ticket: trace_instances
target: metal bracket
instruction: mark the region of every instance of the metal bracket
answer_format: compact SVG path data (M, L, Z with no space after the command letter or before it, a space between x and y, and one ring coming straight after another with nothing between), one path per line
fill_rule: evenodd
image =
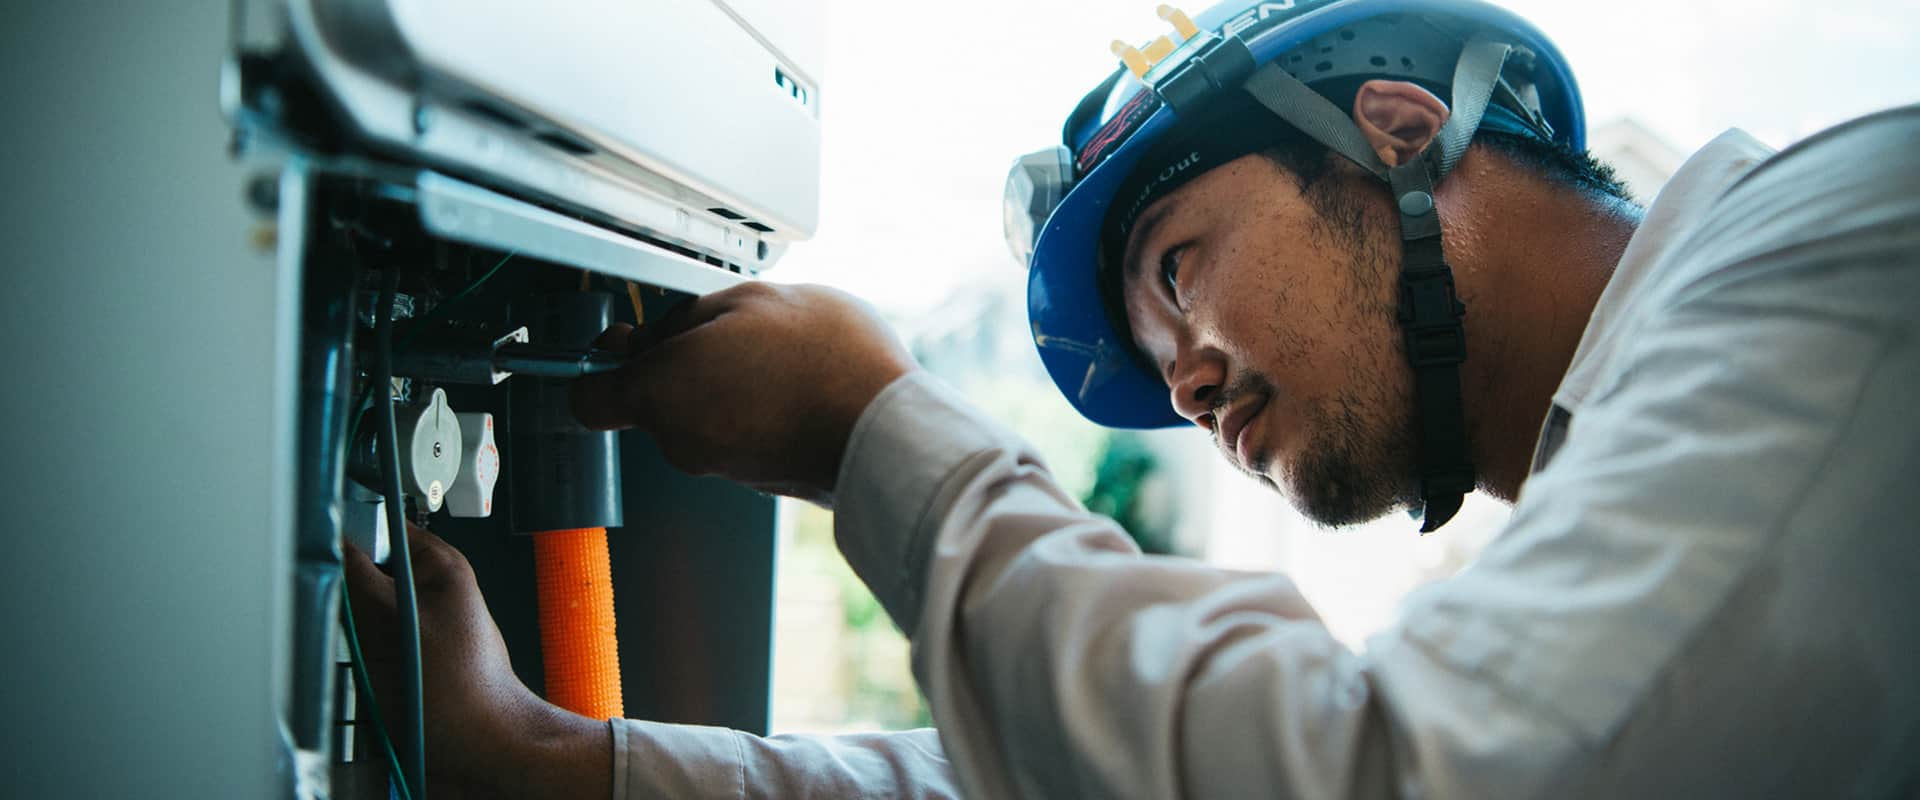
M732 271L679 254L620 233L575 219L431 171L422 171L416 178L418 207L422 225L429 232L448 239L532 257L691 294L705 294L738 284L748 279Z

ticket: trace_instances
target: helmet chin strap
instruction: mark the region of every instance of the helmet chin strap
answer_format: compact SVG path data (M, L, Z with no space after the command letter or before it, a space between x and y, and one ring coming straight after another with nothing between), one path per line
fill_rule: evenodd
M1513 47L1479 37L1467 43L1456 66L1450 117L1420 156L1396 168L1384 164L1345 112L1274 63L1258 69L1243 87L1265 107L1311 137L1389 183L1397 205L1403 244L1398 320L1404 335L1404 350L1414 376L1415 421L1421 504L1413 513L1423 521L1422 533L1436 530L1457 514L1465 495L1475 489L1476 470L1469 459L1460 367L1466 357L1463 321L1465 306L1458 298L1451 268L1446 260L1433 187L1456 166L1472 141Z
M1415 420L1420 480L1422 533L1435 531L1459 510L1465 494L1475 489L1475 469L1468 459L1464 406L1461 391L1460 366L1466 356L1463 320L1466 309L1457 297L1452 271L1444 256L1441 228L1433 195L1434 147L1417 158L1389 171L1389 180L1398 205L1403 246L1398 315L1404 338L1404 351L1414 376Z

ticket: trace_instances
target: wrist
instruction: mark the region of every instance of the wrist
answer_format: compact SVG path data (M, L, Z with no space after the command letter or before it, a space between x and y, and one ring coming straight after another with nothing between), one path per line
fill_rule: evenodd
M831 456L820 467L815 479L829 499L837 492L839 478L845 468L845 460L850 452L853 436L861 420L879 397L888 388L918 368L916 364L909 362L874 371L854 390L844 394L840 404L825 416L834 422L825 437L829 446L821 451Z
M511 772L495 786L517 788L513 796L525 798L605 798L611 796L613 755L611 733L606 720L595 720L541 701L538 706L529 710L524 724L514 737L515 755L499 766Z

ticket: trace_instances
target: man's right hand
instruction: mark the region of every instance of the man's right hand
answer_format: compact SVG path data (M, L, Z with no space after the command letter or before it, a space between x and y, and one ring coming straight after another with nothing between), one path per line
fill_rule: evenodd
M696 298L640 329L622 324L605 331L595 346L628 354L628 362L621 370L584 377L573 383L573 412L587 426L598 430L636 428L653 436L669 464L690 473L719 476L762 490L829 504L852 429L871 401L894 380L918 368L911 355L871 307L846 293L818 286L791 286L755 281Z
M426 757L429 794L441 797L589 798L611 796L612 740L606 724L560 709L536 695L514 674L502 636L486 608L469 563L458 551L431 533L410 526L409 536L419 616L426 720ZM345 560L347 583L362 648L384 720L391 732L403 717L396 705L400 664L394 581L363 553L350 547Z

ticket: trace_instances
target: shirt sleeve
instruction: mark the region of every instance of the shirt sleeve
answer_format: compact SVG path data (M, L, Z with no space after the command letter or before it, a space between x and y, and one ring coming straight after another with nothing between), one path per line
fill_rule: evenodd
M617 800L678 800L772 798L799 800L846 800L850 798L903 798L909 800L950 800L959 796L937 737L931 729L898 732L831 736L790 734L762 737L724 728L615 719L610 722L614 756L613 797Z
M970 797L1097 797L1384 796L1392 793L1394 753L1376 688L1365 662L1334 640L1287 577L1222 570L1183 559L1144 556L1112 521L1086 512L1057 486L1031 451L930 376L910 374L885 390L857 424L840 479L836 532L842 550L913 642L913 663L959 781ZM1448 676L1437 675L1429 689L1456 689Z

